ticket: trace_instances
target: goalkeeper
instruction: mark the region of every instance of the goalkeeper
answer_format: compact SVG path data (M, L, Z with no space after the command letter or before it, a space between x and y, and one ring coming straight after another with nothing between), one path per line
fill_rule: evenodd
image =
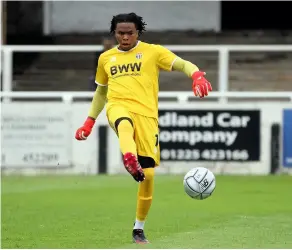
M195 96L204 97L212 90L211 84L205 79L205 73L199 70L197 66L188 61L184 60L162 46L146 43L139 40L139 36L145 31L146 24L141 17L133 13L116 15L112 18L110 30L118 42L117 46L103 53L99 57L95 81L98 86L94 95L87 119L83 125L76 132L75 139L85 141L90 134L98 116L106 104L106 114L110 125L117 135L119 142L125 168L139 184L136 211L136 219L132 232L133 242L142 244L149 243L144 233L144 224L152 202L153 195L154 171L160 162L160 154L158 134L158 96L159 86L158 79L160 70L169 71L175 70L182 72L192 79L192 86Z

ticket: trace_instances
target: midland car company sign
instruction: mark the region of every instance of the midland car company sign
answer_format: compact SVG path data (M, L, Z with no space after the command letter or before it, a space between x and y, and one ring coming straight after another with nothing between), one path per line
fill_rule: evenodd
M161 155L161 160L170 161L259 161L260 157L260 111L256 110L166 110L161 110L159 113L160 139Z

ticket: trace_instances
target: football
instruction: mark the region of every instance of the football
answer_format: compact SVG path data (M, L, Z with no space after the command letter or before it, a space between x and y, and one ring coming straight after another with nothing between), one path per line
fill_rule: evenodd
M216 182L214 174L209 170L205 168L201 167L196 167L198 168L194 168L187 172L187 173L184 177L183 183L186 194L190 196L191 198L201 200L208 198L213 192L216 186Z

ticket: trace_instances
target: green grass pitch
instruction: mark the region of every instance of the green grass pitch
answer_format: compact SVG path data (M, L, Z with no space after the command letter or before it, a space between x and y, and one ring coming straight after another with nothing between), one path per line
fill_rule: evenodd
M135 215L137 185L130 176L54 176L30 177L2 177L2 248L146 248L292 248L292 176L247 177L231 176L217 176L217 187L211 197L205 200L192 200L183 192L182 176L156 176L154 201L145 228L146 235L152 243L146 246L136 246L131 241L131 233Z

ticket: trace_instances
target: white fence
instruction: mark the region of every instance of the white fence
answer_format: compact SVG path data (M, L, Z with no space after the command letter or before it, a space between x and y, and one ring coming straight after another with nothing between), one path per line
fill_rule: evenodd
M280 51L292 51L292 45L212 45L208 46L188 45L163 45L172 51L177 52L214 51L219 53L218 92L214 92L210 94L210 97L215 97L220 98L221 102L226 102L228 97L241 98L268 98L266 97L275 98L289 98L292 102L292 92L229 92L229 82L228 78L229 72L229 52L238 51L236 52L265 51L273 52ZM31 98L36 97L61 97L65 100L72 100L73 97L91 97L93 93L87 92L63 92L59 93L53 92L40 93L33 92L31 93L27 92L11 93L13 78L13 60L12 56L13 52L88 52L92 52L101 50L103 46L83 45L72 46L64 45L54 45L50 46L36 45L31 46L2 46L3 58L3 91L0 96L13 97L27 97ZM161 92L159 97L169 97L176 98L180 101L187 101L188 98L193 96L193 92L190 91L186 92Z
M73 98L91 98L94 92L12 92L13 69L12 52L69 52L91 52L101 50L101 46L2 46L3 64L3 90L0 94L1 98L8 101L12 98L60 98L63 102L47 102L29 103L16 101L2 104L1 122L6 131L2 131L1 140L5 156L3 157L7 162L3 173L25 173L29 174L46 173L73 173L96 174L98 166L97 157L99 149L97 143L98 132L97 128L86 142L79 142L74 139L74 133L77 127L81 125L87 114L89 103L72 103ZM197 112L204 112L209 111L215 115L217 111L227 113L231 110L247 112L251 110L260 111L260 159L253 162L227 162L208 161L174 162L164 161L159 171L163 173L183 173L192 166L207 166L217 173L252 174L268 174L270 165L271 139L270 131L272 124L276 123L282 125L282 113L284 109L292 110L292 92L233 92L229 91L228 77L229 73L229 51L292 51L292 45L270 46L180 46L164 45L174 52L191 51L219 51L219 58L218 91L210 93L209 98L218 98L220 101L219 105L206 101L195 107ZM182 92L160 92L159 97L164 98L176 98L182 105L178 106L176 102L166 102L160 103L160 108L167 110L181 109L185 111L194 107L185 103L193 96L192 91ZM124 172L121 164L119 146L115 135L110 129L107 139L108 143L111 147L108 165L108 172L113 174ZM239 102L235 104L226 103L229 98L289 98L291 103L281 103L253 102L245 103ZM27 129L34 125L36 120L45 133L36 134L33 130ZM97 126L108 125L104 111L97 123ZM59 124L47 124L45 119L62 124L61 130L67 132L59 134ZM36 144L32 147L26 140L35 140ZM62 155L56 156L55 151L56 144L61 149L56 152ZM238 131L239 135L245 137L245 132ZM23 126L18 127L18 117ZM65 113L68 119L61 120ZM42 164L46 159L51 164ZM63 166L56 165L56 161L60 162ZM231 132L236 134L233 128L229 128ZM235 157L247 157L240 154ZM30 162L38 162L35 166ZM168 151L172 154L175 151ZM19 156L18 162L15 160Z
M61 98L63 102L69 103L73 101L74 98L92 98L94 93L95 92L82 92L84 91L76 92L75 91L69 92L52 92L48 91L44 92L32 91L18 92L9 91L5 92L0 92L0 97L4 97L11 98L27 98L31 99L48 98ZM208 97L219 98L221 103L225 103L227 98L235 98L239 99L250 98L259 98L257 99L266 98L289 98L292 103L292 92L239 92L225 91L223 92L211 92ZM160 92L159 95L160 98L176 98L178 102L182 103L187 102L189 98L194 97L193 91L181 91L177 92L169 91L164 92Z

